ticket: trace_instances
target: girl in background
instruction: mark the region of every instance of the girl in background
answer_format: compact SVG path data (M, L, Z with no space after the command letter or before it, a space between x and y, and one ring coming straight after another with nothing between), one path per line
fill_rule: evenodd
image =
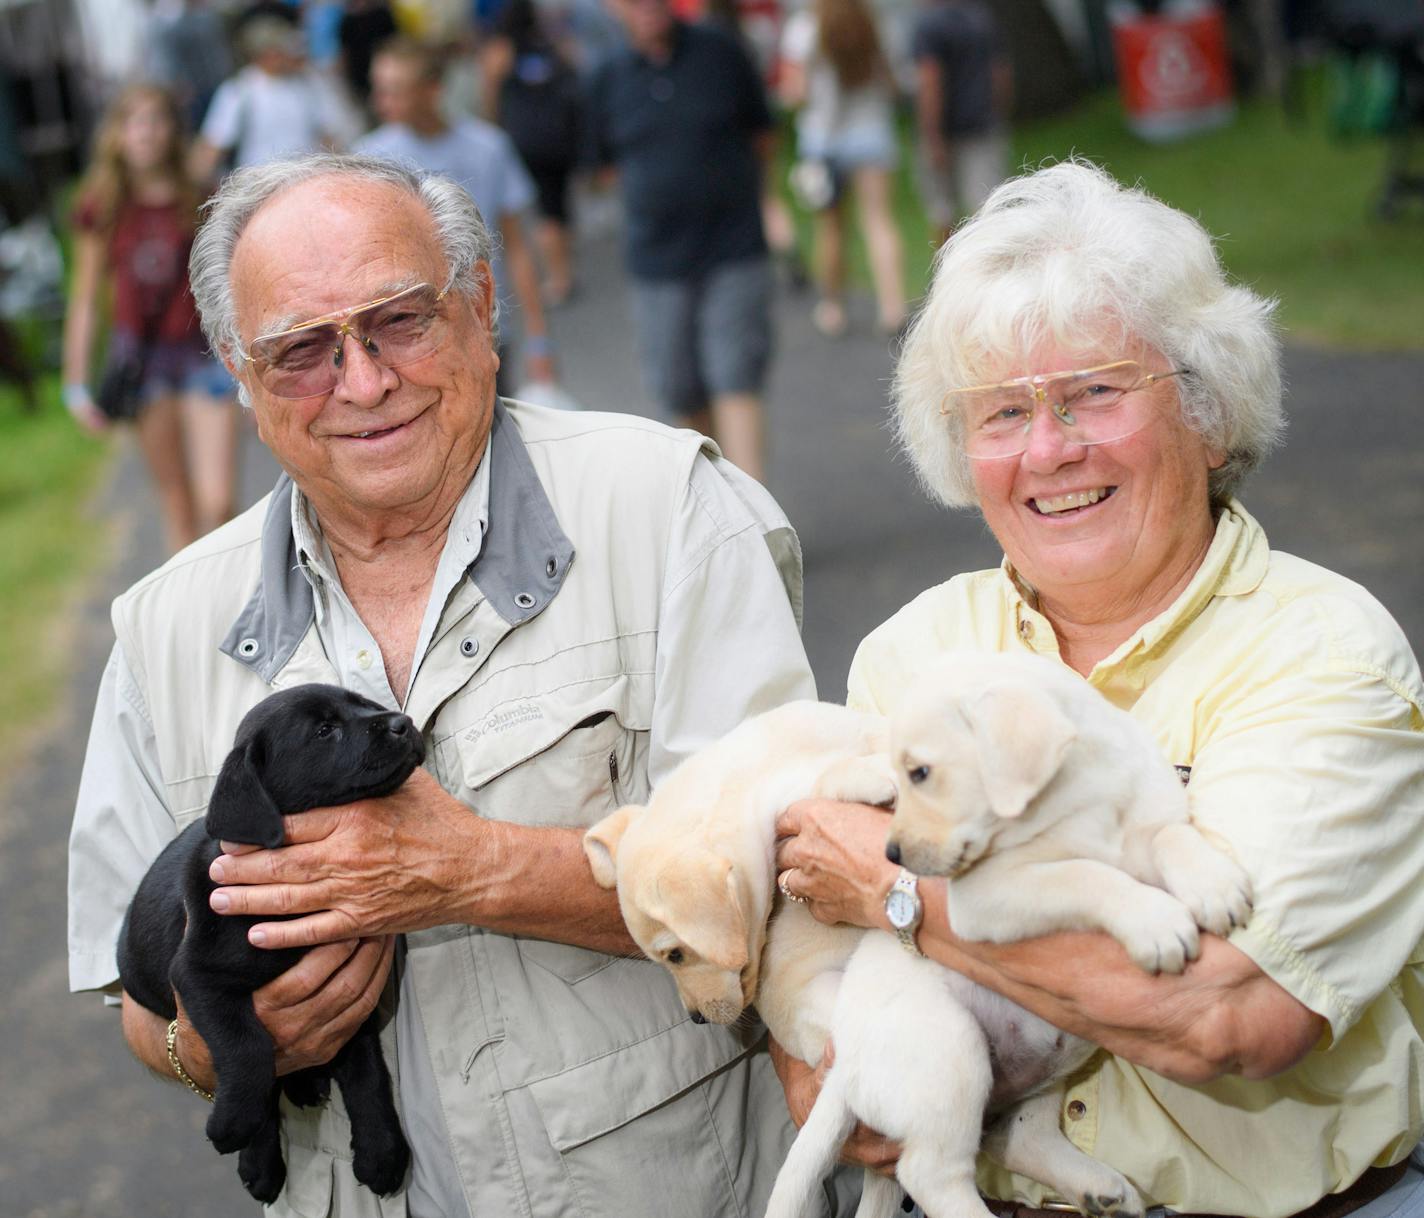
M186 151L178 108L172 96L158 86L139 84L124 89L107 111L96 135L93 161L78 189L75 203L72 282L64 335L63 367L65 404L80 424L97 433L130 416L158 494L168 548L177 550L234 514L238 417L227 370L206 352L188 282L188 260L201 197L185 168ZM110 334L105 376L120 366L132 370L128 393L102 395L111 414L101 411L90 388L90 365L104 296L109 302Z
M797 119L798 158L821 168L831 185L816 208L814 259L819 298L812 317L821 333L836 337L847 329L844 292L847 235L844 212L844 186L853 187L870 264L881 331L896 334L905 320L901 241L892 210L893 174L897 159L893 84L873 16L865 0L813 0L810 6L790 17L783 33L781 91L783 103L800 109Z

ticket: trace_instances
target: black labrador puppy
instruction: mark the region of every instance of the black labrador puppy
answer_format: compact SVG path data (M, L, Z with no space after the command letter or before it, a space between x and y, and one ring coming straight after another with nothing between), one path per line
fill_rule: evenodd
M278 1085L271 1039L256 1017L250 994L292 966L306 949L258 950L245 937L258 917L213 914L208 903L214 885L207 874L223 840L274 848L284 841L282 815L389 794L399 787L424 758L423 740L411 720L337 686L310 684L275 693L245 715L215 784L205 819L190 825L158 856L138 888L119 935L118 964L124 990L145 1008L171 1020L176 1016L175 991L181 996L187 1015L210 1049L219 1084L205 1133L221 1154L239 1150L239 1176L250 1194L266 1204L278 1197L287 1175L279 1140ZM383 1196L399 1188L409 1164L409 1149L400 1127L374 1013L329 1064L283 1076L279 1088L303 1106L326 1099L331 1078L339 1083L350 1116L354 1173L359 1181Z

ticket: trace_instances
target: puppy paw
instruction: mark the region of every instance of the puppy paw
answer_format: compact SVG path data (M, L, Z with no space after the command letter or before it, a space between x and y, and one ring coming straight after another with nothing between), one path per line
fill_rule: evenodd
M359 1147L353 1145L353 1172L357 1180L378 1195L386 1196L395 1193L404 1180L410 1163L410 1151L404 1138L398 1129L390 1135L363 1141Z
M329 1098L330 1090L330 1078L307 1069L282 1077L281 1084L283 1092L292 1103L300 1107L309 1107L321 1104Z
M822 798L863 803L874 806L891 807L895 804L898 792L888 758L879 754L842 759L834 763L820 776L815 785L815 794Z
M1187 906L1199 926L1208 932L1224 935L1247 923L1251 915L1253 894L1249 876L1231 855L1225 843L1190 822L1179 822L1162 828L1152 841L1152 852L1164 887Z
M1119 1177L1118 1186L1103 1192L1082 1194L1076 1201L1078 1208L1084 1213L1100 1218L1141 1218L1144 1212L1144 1204L1139 1194L1125 1178Z
M266 1119L265 1114L261 1108L243 1108L235 1105L223 1106L219 1100L208 1119L205 1128L206 1136L220 1154L227 1154L246 1148L253 1142Z
M1110 930L1122 944L1135 964L1147 972L1176 974L1182 972L1188 961L1196 959L1200 948L1198 926L1191 913L1183 903L1168 893L1157 889L1144 887L1139 900L1133 902L1133 907L1124 911L1119 923Z
M1253 895L1250 879L1242 868L1226 855L1203 843L1202 848L1188 856L1162 861L1164 885L1188 908L1199 927L1211 933L1224 936L1236 928L1246 925L1251 915Z
M238 1172L241 1183L251 1196L264 1205L273 1203L281 1193L286 1179L285 1163L278 1145L274 1142L269 1145L259 1139L245 1147L239 1153Z

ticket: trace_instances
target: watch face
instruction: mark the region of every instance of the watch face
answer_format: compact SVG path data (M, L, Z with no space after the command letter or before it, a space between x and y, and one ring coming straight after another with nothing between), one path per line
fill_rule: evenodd
M915 918L915 902L911 893L902 889L894 889L887 896L885 905L887 916L892 925L898 929L910 926Z

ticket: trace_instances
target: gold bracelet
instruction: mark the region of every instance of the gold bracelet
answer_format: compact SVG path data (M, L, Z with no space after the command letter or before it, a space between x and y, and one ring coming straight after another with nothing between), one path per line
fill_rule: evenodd
M210 1103L214 1101L214 1093L203 1088L189 1075L179 1059L176 1049L178 1019L174 1018L168 1025L166 1039L168 1061L176 1077L186 1085L193 1092Z

